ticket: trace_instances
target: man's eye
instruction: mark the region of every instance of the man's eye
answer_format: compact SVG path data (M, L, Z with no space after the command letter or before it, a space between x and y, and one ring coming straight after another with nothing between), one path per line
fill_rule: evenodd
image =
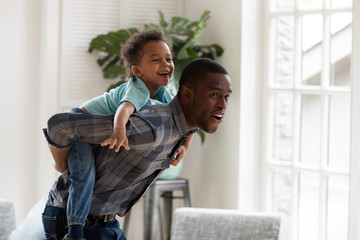
M161 60L157 59L153 59L152 61L156 62Z
M166 59L166 61L171 62L174 60L171 58L168 59Z
M210 96L213 97L217 97L219 95L215 92L213 93L211 93Z

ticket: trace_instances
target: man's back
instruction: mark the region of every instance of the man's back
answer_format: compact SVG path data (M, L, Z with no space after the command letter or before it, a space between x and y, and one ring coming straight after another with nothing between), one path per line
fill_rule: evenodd
M187 130L186 121L179 102L176 97L170 104L164 104L150 107L143 110L132 115L127 125L127 136L129 140L130 149L129 151L122 149L118 152L108 148L97 145L102 141L103 133L98 139L97 134L101 129L89 129L85 122L80 126L76 126L76 130L80 140L85 140L94 143L94 148L96 167L96 177L92 202L89 215L96 216L117 213L121 216L125 215L130 209L141 197L149 186L164 169L169 167L170 162L169 155L173 148L182 136L187 135ZM68 189L70 185L68 173L66 170L59 178L50 192L50 200L54 206L65 207L68 194ZM86 130L87 134L86 139L81 139L81 132ZM98 124L94 127L107 128L109 127ZM56 134L52 134L56 140ZM89 113L89 117L94 116ZM89 134L91 131L94 135ZM73 126L70 122L69 126Z

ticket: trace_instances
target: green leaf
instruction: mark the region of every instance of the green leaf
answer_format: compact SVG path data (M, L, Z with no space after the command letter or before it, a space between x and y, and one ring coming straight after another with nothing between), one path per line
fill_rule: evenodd
M114 55L106 55L106 56L102 58L100 57L97 61L98 65L102 67L105 63L109 61L113 56Z
M195 59L196 58L186 58L184 59L178 59L173 62L177 65L176 66L174 72L174 78L178 85L178 82L180 79L181 74L185 66L191 62L191 61Z
M208 20L209 20L210 16L210 12L209 11L205 11L201 17L199 22L193 22L187 25L187 29L192 32L191 33L190 35L188 32L186 41L185 42L181 48L178 53L178 58L185 58L189 57L187 53L187 48L192 46L195 42L204 29Z
M200 130L196 132L199 134L199 135L201 139L201 143L203 144L205 140L205 132L204 131L200 129Z
M125 75L126 73L125 67L117 65L113 65L111 66L110 66L105 69L104 70L104 78L108 78L112 79L117 77L121 75Z
M166 28L167 24L165 20L164 13L163 15L162 11L159 11L160 19L159 25L163 28Z

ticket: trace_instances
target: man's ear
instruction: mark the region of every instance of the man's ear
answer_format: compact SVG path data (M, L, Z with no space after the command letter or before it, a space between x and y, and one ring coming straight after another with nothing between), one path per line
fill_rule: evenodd
M136 65L132 65L131 68L132 73L137 77L141 78L143 74L142 74L140 70Z
M185 85L183 85L181 89L181 97L182 97L187 100L189 101L192 97L193 97L194 93L193 89Z

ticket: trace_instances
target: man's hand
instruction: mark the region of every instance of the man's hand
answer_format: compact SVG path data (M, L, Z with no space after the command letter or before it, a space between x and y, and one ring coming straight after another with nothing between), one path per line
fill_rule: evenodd
M112 149L115 147L115 152L118 152L121 146L125 146L123 147L127 150L130 150L130 148L128 144L128 140L125 133L125 129L121 130L115 130L113 134L108 138L101 142L101 146L105 146L109 145L109 148Z
M185 154L187 150L185 146L183 145L182 145L176 150L175 154L176 158L174 158L170 159L170 164L174 166L177 166L178 164L181 160Z

